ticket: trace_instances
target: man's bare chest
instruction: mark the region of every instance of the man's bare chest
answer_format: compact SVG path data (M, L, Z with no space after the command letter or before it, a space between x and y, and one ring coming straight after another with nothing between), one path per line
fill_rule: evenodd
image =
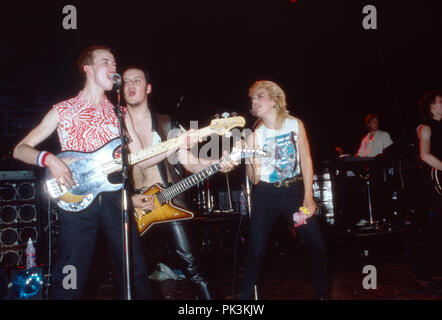
M139 137L142 143L143 147L143 148L147 148L151 146L152 146L153 138L154 132L153 134L152 127L150 121L134 121L135 130Z

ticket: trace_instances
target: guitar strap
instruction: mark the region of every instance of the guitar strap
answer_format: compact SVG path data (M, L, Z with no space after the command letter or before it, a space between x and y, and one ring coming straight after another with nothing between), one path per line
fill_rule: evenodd
M164 132L168 132L168 130L163 130L166 128L159 128L159 123L158 115L151 110L152 117L152 129L158 133L160 135L161 141L167 141L167 135L165 139L164 137ZM162 161L157 164L157 167L161 177L163 186L168 187L169 187L167 172L166 161ZM166 121L163 121L162 126L167 125Z

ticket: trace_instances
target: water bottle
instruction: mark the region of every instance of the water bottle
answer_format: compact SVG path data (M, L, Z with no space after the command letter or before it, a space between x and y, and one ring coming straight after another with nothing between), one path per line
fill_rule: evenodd
M26 253L26 268L28 269L36 266L35 249L32 241L30 237L27 244Z

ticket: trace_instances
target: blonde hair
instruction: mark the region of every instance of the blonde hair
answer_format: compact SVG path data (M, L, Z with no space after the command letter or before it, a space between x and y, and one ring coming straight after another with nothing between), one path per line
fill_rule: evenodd
M274 82L266 80L261 80L255 82L249 89L249 97L251 98L258 90L263 89L267 92L271 101L275 102L275 107L277 114L275 125L275 129L281 129L285 119L288 118L293 118L289 113L287 109L286 95L282 89ZM258 127L262 124L262 119L258 118L253 127L254 129Z

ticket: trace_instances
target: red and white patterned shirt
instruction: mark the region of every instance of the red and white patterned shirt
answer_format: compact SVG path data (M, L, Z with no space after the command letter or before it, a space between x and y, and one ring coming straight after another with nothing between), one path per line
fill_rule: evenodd
M106 97L102 103L98 106L94 106L82 96L80 92L77 96L68 100L58 103L52 107L57 111L60 123L57 129L62 151L72 151L93 152L114 138L119 137L119 128L118 118L114 111L114 107Z

